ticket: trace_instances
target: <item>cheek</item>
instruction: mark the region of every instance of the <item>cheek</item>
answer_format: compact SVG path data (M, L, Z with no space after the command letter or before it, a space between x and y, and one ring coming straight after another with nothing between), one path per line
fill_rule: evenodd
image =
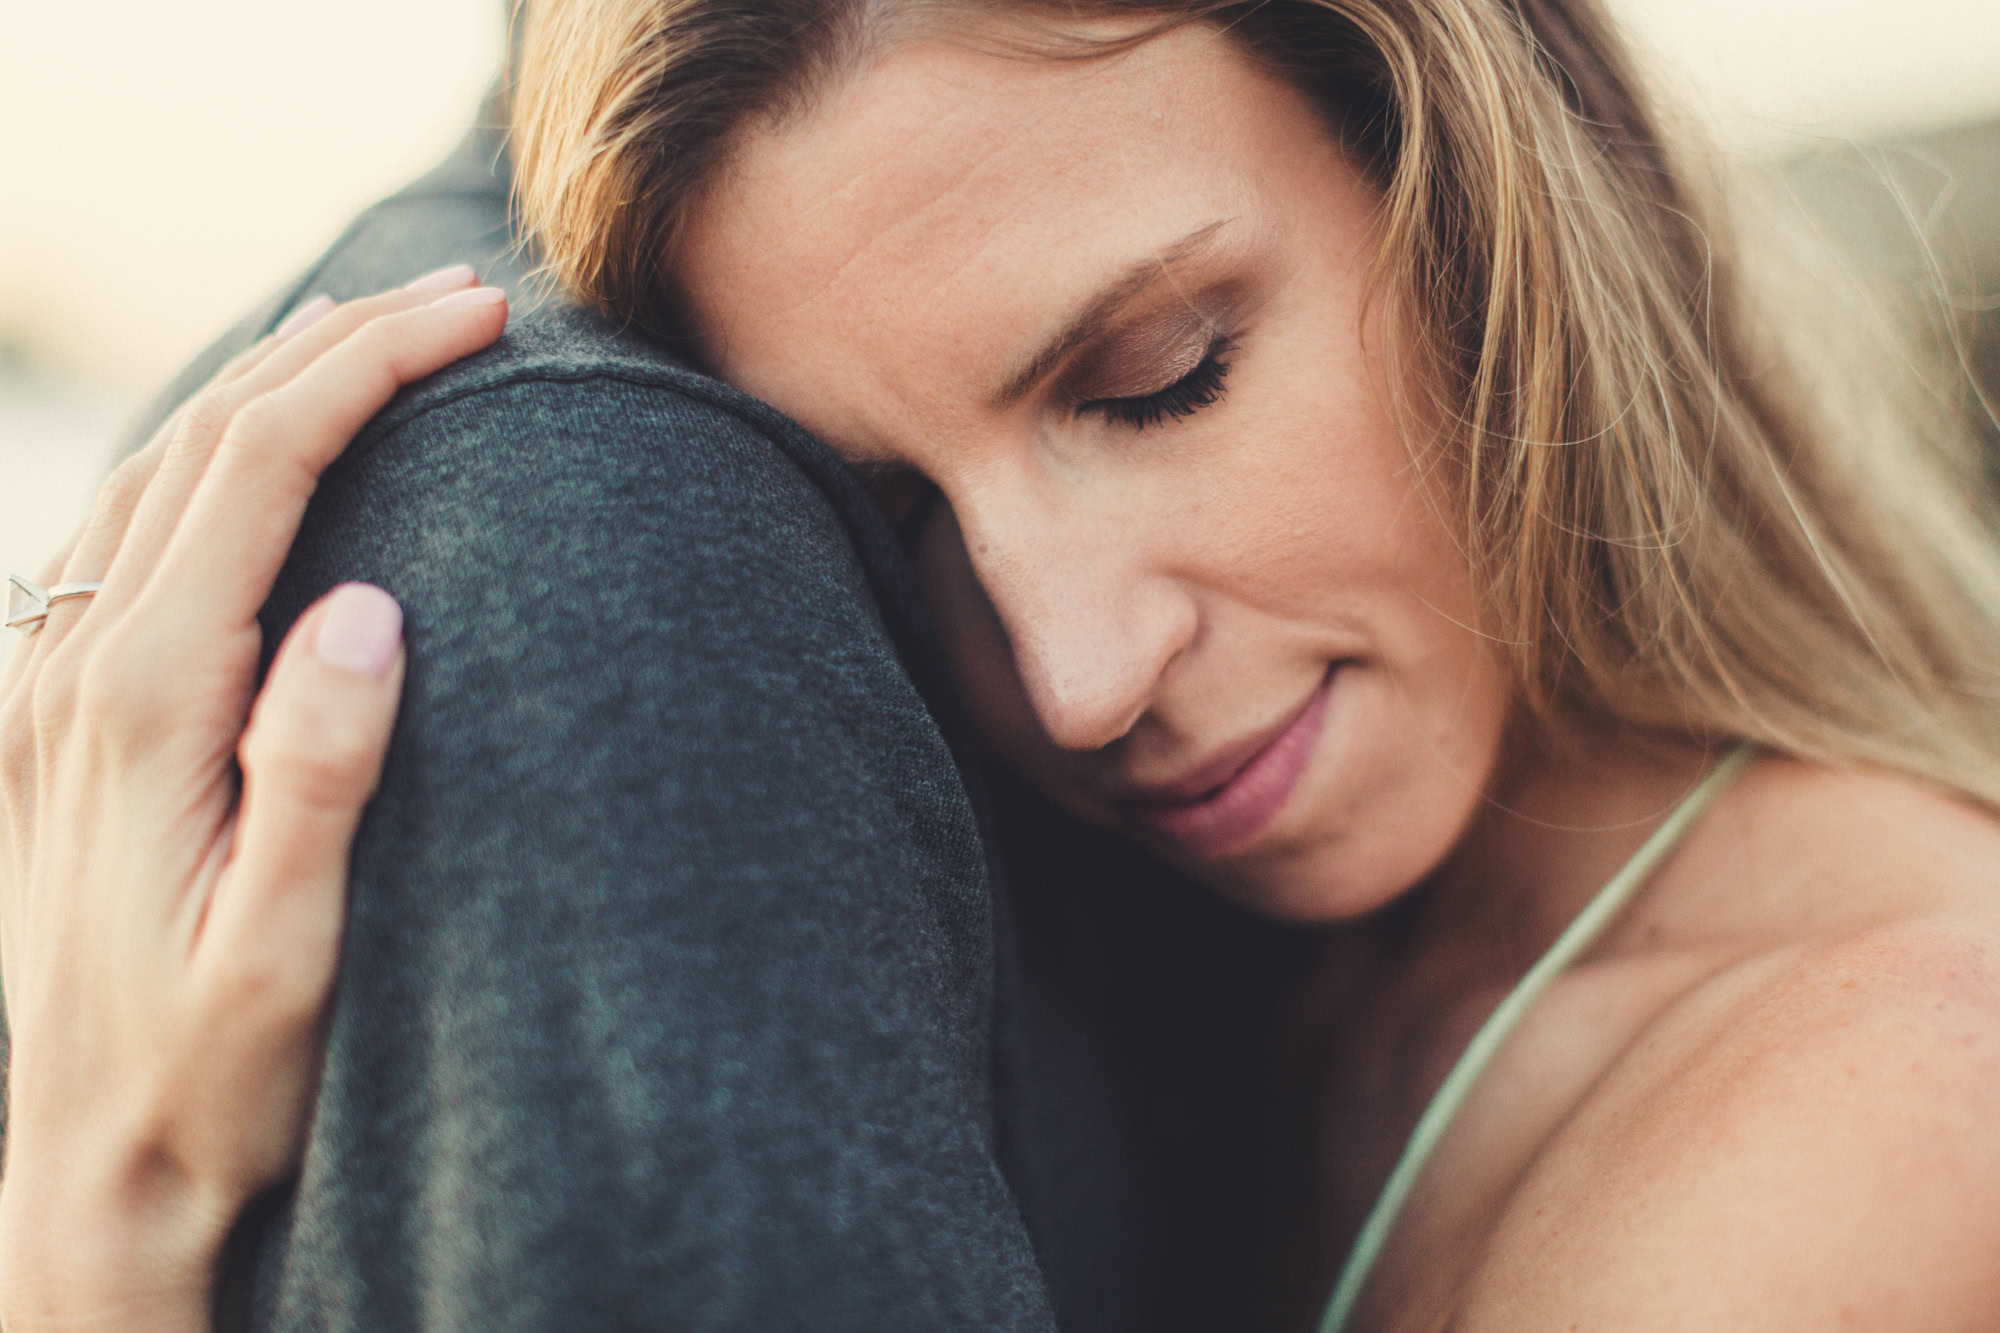
M1408 492L1397 521L1382 533L1385 558L1370 571L1381 580L1367 612L1372 658L1363 664L1364 694L1352 722L1345 775L1331 786L1332 808L1322 831L1329 834L1339 873L1307 878L1344 886L1353 896L1334 915L1377 907L1427 877L1447 858L1477 814L1501 756L1516 693L1505 653L1482 631L1470 573L1447 526L1422 497Z
M1354 659L1335 680L1337 706L1286 833L1262 856L1197 872L1246 905L1283 918L1308 921L1344 920L1380 907L1429 875L1448 857L1478 813L1502 752L1515 694L1506 656L1484 632L1471 574L1451 525L1423 489L1394 430L1357 412L1346 428L1320 432L1319 447L1286 448L1275 482L1260 489L1285 529L1283 541L1261 542L1239 585L1335 655Z
M1466 600L1440 559L1456 553L1418 491L1405 446L1356 348L1336 343L1312 320L1304 332L1273 332L1262 345L1252 342L1213 421L1195 420L1188 429L1190 445L1170 467L1180 504L1163 544L1181 555L1187 575L1223 601L1291 624L1360 632L1359 612L1410 593L1423 597L1448 595L1455 615ZM1284 367L1318 365L1323 373L1297 374Z
M1301 787L1287 835L1261 856L1214 869L1210 883L1244 905L1287 921L1320 922L1346 921L1379 909L1429 877L1450 857L1478 816L1501 760L1513 696L1495 656L1470 637L1439 635L1432 654L1414 650L1400 659L1358 664L1334 678L1338 703L1312 770Z

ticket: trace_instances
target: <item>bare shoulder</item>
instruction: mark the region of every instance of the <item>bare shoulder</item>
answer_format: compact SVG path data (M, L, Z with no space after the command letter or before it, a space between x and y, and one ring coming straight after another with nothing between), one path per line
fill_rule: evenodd
M1906 917L1958 910L2000 910L2000 817L1914 780L1888 773L1841 771L1775 757L1761 758L1724 800L1698 838L1695 872L1714 893L1777 908L1779 926Z
M1746 803L1753 818L1810 795L1804 840L1824 902L1798 904L1813 926L1726 966L1667 1009L1608 1070L1531 1166L1498 1221L1453 1327L1467 1330L1534 1327L1979 1329L2000 1321L2000 939L2000 826L1984 814L1898 779L1777 772Z

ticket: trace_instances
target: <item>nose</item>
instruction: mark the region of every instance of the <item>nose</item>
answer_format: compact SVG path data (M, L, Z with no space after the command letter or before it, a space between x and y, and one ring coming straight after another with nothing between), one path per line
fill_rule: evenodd
M1104 748L1129 733L1151 704L1164 675L1196 639L1199 611L1190 589L1157 561L1138 525L1099 515L1069 514L1041 504L985 505L972 507L958 517L963 550L1008 643L1019 683L1042 730L1060 749L1082 751Z

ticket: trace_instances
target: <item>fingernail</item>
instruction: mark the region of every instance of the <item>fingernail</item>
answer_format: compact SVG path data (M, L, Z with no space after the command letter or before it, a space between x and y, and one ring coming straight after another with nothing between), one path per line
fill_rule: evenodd
M500 303L506 299L506 291L495 287L479 287L456 292L431 302L431 307L438 309L450 309L476 307Z
M403 616L398 603L387 593L370 585L356 583L343 585L332 594L324 610L314 645L317 658L338 670L380 679L388 673L400 647Z
M314 297L292 312L275 330L275 337L279 340L287 339L320 320L334 309L337 303L329 296L321 294Z
M475 279L475 272L471 264L459 263L442 268L418 278L407 284L404 290L413 294L428 294L451 291L465 286Z

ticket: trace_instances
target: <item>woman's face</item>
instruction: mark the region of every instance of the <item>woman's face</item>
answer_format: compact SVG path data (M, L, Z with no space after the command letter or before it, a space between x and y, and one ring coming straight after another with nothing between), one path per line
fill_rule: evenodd
M1004 55L941 39L897 45L797 120L753 128L690 222L674 266L704 357L722 377L781 409L852 459L919 473L943 492L918 553L925 590L986 741L1034 783L1087 817L1129 832L1244 903L1288 917L1330 919L1374 908L1433 869L1463 833L1495 766L1510 696L1502 667L1478 634L1466 564L1427 501L1388 409L1383 368L1363 306L1376 198L1307 101L1210 28L1183 27L1117 56L1072 63Z

